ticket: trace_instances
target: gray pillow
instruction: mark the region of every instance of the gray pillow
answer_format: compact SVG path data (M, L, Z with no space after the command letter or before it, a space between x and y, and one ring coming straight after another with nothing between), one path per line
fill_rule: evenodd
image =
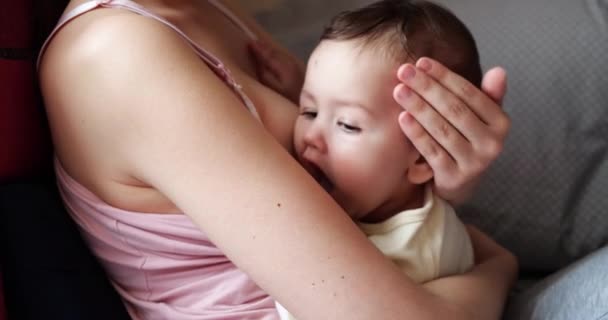
M521 266L525 269L550 271L560 267L606 244L608 240L608 0L573 1L569 0L444 0L439 2L452 9L469 26L477 40L484 69L496 65L504 66L508 70L509 88L504 107L512 119L512 128L503 154L491 168L472 200L459 211L463 219L478 225L519 256Z
M484 68L500 65L507 69L509 76L509 92L503 106L513 120L513 126L502 156L490 169L473 199L459 210L464 220L476 224L518 255L523 269L549 271L560 267L605 244L608 239L608 57L608 0L438 0L451 9L469 26L477 40ZM316 43L323 26L335 12L373 1L274 0L274 7L258 12L256 17L276 38L305 59Z

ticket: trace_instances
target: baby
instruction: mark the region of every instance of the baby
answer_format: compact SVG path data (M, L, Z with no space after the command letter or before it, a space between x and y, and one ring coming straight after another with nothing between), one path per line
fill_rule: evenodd
M295 123L294 144L296 157L303 166L359 225L361 229L376 246L414 281L421 283L444 276L466 272L472 267L474 260L472 246L464 225L460 222L451 206L434 194L428 182L434 177L432 169L403 133L396 120L403 109L393 98L393 90L397 84L396 71L400 65L423 56L435 59L476 85L480 85L482 75L475 41L466 26L448 10L428 1L386 0L376 2L363 8L338 14L324 31L321 40L309 58L304 83L299 96L300 113ZM268 84L288 97L298 95L294 90L286 92L284 87ZM276 306L283 319L294 319L281 305Z

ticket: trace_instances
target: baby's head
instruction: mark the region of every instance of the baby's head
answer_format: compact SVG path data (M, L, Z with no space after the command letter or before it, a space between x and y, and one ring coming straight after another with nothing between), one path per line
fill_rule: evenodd
M482 75L479 60L479 56L474 38L466 26L452 12L441 6L429 1L403 0L383 0L355 10L343 12L334 17L324 31L321 37L321 43L328 41L352 41L355 47L362 51L371 51L378 55L379 62L402 64L406 62L412 62L423 56L430 57L439 61L477 86L480 85Z
M393 89L397 85L396 70L402 63L413 62L420 56L432 57L477 85L481 84L481 74L475 42L469 31L455 16L445 9L426 1L391 0L378 2L363 8L342 13L334 18L321 37L321 41L310 57L300 101L300 113L295 126L294 143L298 159L304 166L354 219L369 221L380 220L402 210L420 205L424 184L434 176L432 170L400 129L397 119L402 109L393 98Z

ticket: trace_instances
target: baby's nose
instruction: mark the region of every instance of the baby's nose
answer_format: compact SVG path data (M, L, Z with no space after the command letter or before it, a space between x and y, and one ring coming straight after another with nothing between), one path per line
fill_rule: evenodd
M309 128L306 133L304 137L304 142L309 146L319 151L323 152L327 151L327 144L325 139L325 135L322 126L314 122Z

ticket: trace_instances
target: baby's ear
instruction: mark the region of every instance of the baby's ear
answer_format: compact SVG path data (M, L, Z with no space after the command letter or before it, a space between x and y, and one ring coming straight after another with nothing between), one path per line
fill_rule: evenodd
M423 184L427 182L432 179L434 174L432 169L428 163L425 158L419 155L418 159L408 168L408 180L413 184Z

